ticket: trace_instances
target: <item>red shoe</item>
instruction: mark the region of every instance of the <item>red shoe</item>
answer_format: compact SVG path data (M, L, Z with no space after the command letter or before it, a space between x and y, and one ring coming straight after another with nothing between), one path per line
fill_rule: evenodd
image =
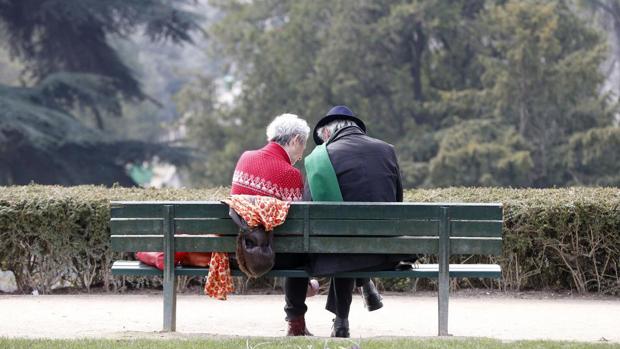
M287 332L287 336L313 336L308 330L306 326L304 317L303 315L299 317L291 320L287 320L288 328Z

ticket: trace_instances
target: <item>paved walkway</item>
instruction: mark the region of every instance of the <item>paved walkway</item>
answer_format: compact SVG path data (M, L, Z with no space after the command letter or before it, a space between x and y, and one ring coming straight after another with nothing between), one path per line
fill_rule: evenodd
M523 299L485 294L474 297L451 296L449 332L456 336L488 337L507 340L528 339L541 339L620 342L620 299L590 299L572 298L550 299ZM162 324L162 299L160 295L100 295L0 296L0 337L61 338L96 337L121 338L144 337L171 337L158 333ZM196 295L179 295L176 336L210 335L279 337L284 335L283 295L257 295L233 296L227 301L219 301ZM356 338L400 336L433 337L437 330L437 304L434 295L413 296L393 295L385 296L383 309L370 313L363 308L361 297L355 296L350 317L351 335ZM332 315L324 309L325 295L308 299L309 310L306 320L310 330L317 336L329 336Z

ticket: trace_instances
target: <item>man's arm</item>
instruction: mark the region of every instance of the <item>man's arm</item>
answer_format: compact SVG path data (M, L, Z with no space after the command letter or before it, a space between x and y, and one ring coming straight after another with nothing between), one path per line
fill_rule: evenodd
M403 191L401 173L400 168L396 154L393 148L392 147L392 152L395 164L396 164L396 196L397 202L403 202Z

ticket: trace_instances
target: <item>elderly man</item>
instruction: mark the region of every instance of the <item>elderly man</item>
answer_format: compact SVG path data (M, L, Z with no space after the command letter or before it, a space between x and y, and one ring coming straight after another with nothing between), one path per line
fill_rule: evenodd
M399 167L393 146L380 140L367 136L365 124L346 106L335 106L315 126L313 137L317 147L305 160L306 176L306 183L303 200L326 201L393 202L403 201L403 195ZM332 278L326 308L336 315L332 331L332 337L349 337L349 329L348 318L354 285L361 286L367 307L371 310L377 309L382 306L379 296L370 279L357 280L345 278ZM326 275L347 271L392 268L402 259L407 259L411 256L390 257L383 255L335 255L320 254L311 256L310 269L315 275Z

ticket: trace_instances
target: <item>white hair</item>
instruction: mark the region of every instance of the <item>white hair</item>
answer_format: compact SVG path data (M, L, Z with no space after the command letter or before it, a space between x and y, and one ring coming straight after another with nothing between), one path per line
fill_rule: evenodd
M354 121L350 120L337 119L337 120L332 121L325 125L319 128L317 131L318 136L325 142L327 142L331 136L339 130L346 127L351 126L358 126ZM328 130L328 134L324 136L324 130Z
M268 126L266 132L267 140L276 142L281 145L287 145L297 134L303 137L304 141L307 140L310 130L310 128L306 121L293 114L283 114L276 117Z

